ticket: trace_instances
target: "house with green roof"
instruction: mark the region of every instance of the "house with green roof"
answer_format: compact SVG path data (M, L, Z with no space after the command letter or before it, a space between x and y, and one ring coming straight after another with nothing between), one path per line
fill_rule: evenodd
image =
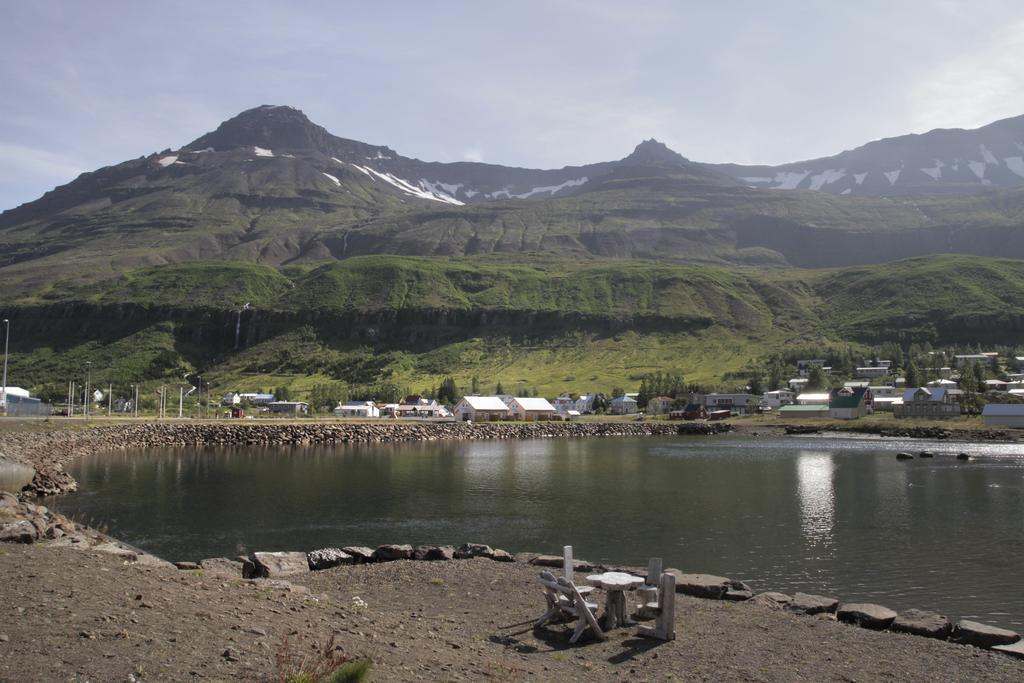
M870 387L845 387L831 391L829 402L829 416L834 419L848 420L861 418L872 412Z

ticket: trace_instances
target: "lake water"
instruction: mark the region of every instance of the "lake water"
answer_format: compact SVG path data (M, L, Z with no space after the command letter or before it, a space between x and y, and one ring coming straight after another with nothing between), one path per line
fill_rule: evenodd
M662 556L667 565L746 580L757 590L804 591L901 608L918 607L1020 628L1024 620L1024 445L804 438L675 437L671 438L442 442L394 445L158 449L85 458L67 468L81 483L80 491L49 503L83 521L107 525L111 534L172 561L235 554L258 550L308 550L325 546L481 542L512 551L559 552L563 544L573 544L576 558L644 566L649 556ZM896 451L934 450L936 458L896 461ZM954 458L963 449L975 456L967 462Z

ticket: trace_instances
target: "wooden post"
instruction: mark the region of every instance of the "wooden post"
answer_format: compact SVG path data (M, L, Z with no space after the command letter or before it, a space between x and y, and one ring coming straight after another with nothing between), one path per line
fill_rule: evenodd
M573 549L571 545L567 545L563 547L563 574L570 582L574 581Z
M183 387L179 387L179 406L178 417L180 420L183 416L183 398L184 394Z

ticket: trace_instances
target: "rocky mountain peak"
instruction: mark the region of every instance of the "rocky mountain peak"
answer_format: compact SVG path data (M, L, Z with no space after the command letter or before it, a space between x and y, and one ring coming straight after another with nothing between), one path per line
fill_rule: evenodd
M393 152L385 147L380 147L336 137L321 126L314 123L299 109L281 105L262 105L245 111L220 124L216 130L201 137L187 145L185 149L198 150L209 148L219 151L248 147L297 152L315 152L328 156L339 156L360 158L378 156L394 156Z
M624 161L643 163L671 164L690 163L689 160L669 148L663 143L653 138L641 142L636 146L634 150Z

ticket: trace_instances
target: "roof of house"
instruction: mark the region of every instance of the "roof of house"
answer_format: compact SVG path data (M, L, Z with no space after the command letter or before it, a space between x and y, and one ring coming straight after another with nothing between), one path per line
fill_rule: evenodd
M553 412L555 409L546 398L538 398L518 397L513 399L524 411L540 411Z
M993 404L989 403L983 409L982 416L1014 416L1024 417L1024 404Z
M909 388L904 390L903 397L904 403L915 401L915 394L920 391L927 393L927 398L921 400L936 401L943 402L946 392L945 388L934 387L930 388L920 387L918 388Z
M611 400L612 403L617 402L624 402L628 401L636 403L635 399L627 395L616 397Z
M825 412L829 410L829 405L825 404L797 404L793 405L789 405L780 407L778 412Z
M498 396L464 396L462 400L466 402L473 410L484 411L508 411L508 407Z
M829 405L831 409L858 408L862 403L868 391L867 387L844 387L843 389L832 391L830 397Z
M797 396L797 401L815 401L821 403L827 402L830 397L830 393L814 392L809 392L805 393L802 393Z

